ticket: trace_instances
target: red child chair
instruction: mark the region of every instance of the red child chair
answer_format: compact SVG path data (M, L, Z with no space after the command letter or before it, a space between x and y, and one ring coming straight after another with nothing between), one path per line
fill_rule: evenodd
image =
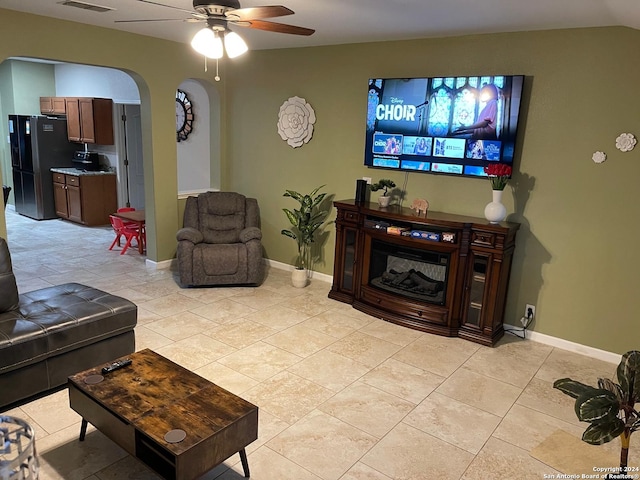
M117 213L135 211L135 207L121 207L117 209ZM136 224L137 223L124 220L123 221L124 225L127 226L136 226ZM120 238L118 238L117 241L117 245L120 246Z
M125 225L125 222L121 219L110 214L110 220L116 236L109 249L111 251L116 244L120 245L120 239L123 235L126 240L126 242L120 254L123 255L130 246L133 239L136 239L138 245L141 245L143 241L141 229L136 225Z

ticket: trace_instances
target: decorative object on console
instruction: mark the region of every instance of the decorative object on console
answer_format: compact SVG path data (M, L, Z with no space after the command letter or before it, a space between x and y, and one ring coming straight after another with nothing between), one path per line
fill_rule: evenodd
M491 223L498 223L502 221L507 217L506 208L501 202L503 190L492 190L492 201L487 204L484 211L485 217Z
M367 198L368 184L366 180L362 179L358 179L356 182L356 186L355 199L356 203L362 204L368 201Z
M321 185L308 194L304 195L292 190L286 190L283 196L293 198L299 202L301 208L292 210L284 208L283 211L292 226L292 230L282 229L281 234L293 239L297 242L298 252L295 268L292 274L292 284L296 287L301 288L306 286L308 277L308 269L312 267L313 261L313 257L311 249L311 245L315 240L315 235L317 231L323 224L328 212L319 208L327 193L317 193L326 185Z
M507 184L512 172L511 166L499 163L493 163L483 167L492 185L492 202L486 205L485 210L485 217L492 223L498 223L506 218L506 208L501 201L503 191Z
M582 440L592 445L601 445L619 437L621 441L620 470L608 478L636 478L624 475L627 471L630 436L634 431L640 430L640 415L635 406L640 400L640 351L629 351L623 355L617 369L616 373L618 384L607 378L598 378L598 388L590 386L569 378L558 379L554 382L553 387L576 399L575 406L576 415L580 421L589 422L590 426L583 433Z
M592 160L597 164L601 164L601 163L605 162L607 157L605 152L600 151L595 151L592 156Z
M410 208L415 211L418 216L422 213L426 216L429 205L428 201L425 199L420 198L416 198L412 203L411 207Z
M313 126L316 120L315 113L311 105L307 103L305 99L295 96L290 98L281 105L279 112L279 118L277 126L279 135L293 148L299 147L311 140L313 133Z
M377 182L370 185L371 192L374 192L379 190L383 190L382 196L378 197L378 202L380 206L384 208L389 206L391 198L388 194L388 190L391 188L395 188L396 186L395 182L389 179L382 179Z
M634 149L635 145L636 145L637 141L634 135L630 133L621 133L616 139L616 147L623 152L628 152Z

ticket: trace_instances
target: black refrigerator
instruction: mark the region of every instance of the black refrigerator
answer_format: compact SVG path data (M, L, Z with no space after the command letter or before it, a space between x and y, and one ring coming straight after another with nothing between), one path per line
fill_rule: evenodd
M73 167L72 158L77 145L68 141L66 120L41 116L9 115L9 129L11 157L13 176L13 189L16 211L25 216L39 220L57 218L54 201L53 182L53 177L50 169L56 167Z

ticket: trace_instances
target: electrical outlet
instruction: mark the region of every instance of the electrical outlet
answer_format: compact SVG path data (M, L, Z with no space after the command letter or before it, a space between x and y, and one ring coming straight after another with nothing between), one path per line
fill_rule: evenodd
M372 182L372 178L370 177L363 177L361 178L367 182L367 184L371 184Z
M530 320L532 320L535 316L535 312L536 308L535 305L530 304L526 304L524 315L526 319L527 318L529 317L529 310L531 310L532 311Z

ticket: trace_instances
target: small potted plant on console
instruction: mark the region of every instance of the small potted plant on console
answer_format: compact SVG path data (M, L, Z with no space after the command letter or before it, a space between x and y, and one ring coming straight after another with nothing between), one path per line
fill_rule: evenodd
M382 195L378 197L378 202L381 207L386 207L389 205L391 197L388 194L390 189L395 188L396 186L395 182L390 179L382 179L377 182L373 184L371 184L370 188L372 192L383 190Z

